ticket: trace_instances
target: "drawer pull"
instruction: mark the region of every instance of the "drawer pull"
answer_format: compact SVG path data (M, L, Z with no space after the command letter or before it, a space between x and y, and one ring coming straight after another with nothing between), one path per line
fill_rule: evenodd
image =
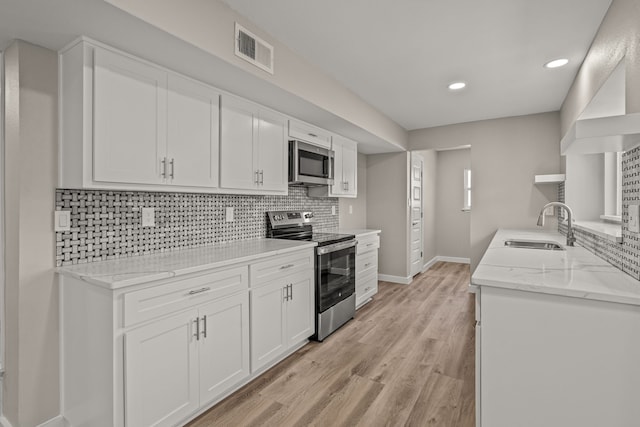
M281 266L280 269L281 270L287 269L295 266L293 265L295 264L286 264L288 265Z
M366 268L372 265L371 263L367 263L363 266Z
M188 292L188 295L193 295L208 291L212 288L209 287L204 287L196 290L192 290Z

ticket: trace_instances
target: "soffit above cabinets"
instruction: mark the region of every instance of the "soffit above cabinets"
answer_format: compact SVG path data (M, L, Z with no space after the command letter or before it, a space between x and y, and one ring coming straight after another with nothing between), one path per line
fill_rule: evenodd
M623 58L561 141L561 154L589 154L607 152L627 151L640 143L640 113L626 114L625 101L625 62Z

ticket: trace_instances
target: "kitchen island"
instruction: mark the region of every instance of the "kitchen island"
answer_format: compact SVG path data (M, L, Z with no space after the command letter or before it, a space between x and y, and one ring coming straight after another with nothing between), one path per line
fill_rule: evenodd
M582 247L565 247L565 237L557 233L533 230L498 230L472 277L472 285L478 288L476 296L476 403L478 410L477 426L493 427L512 426L605 426L619 427L636 425L640 415L640 407L637 403L640 384L640 283ZM559 244L561 250L528 249L504 246L506 240L544 241Z

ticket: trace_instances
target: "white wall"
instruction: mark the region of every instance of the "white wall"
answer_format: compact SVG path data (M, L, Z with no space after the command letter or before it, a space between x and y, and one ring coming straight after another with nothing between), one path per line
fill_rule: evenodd
M590 154L588 155L576 155L566 156L565 203L571 208L574 215L574 220L585 220L600 221L600 215L604 214L604 161L603 154Z
M339 198L339 220L340 228L349 229L363 229L367 227L367 173L367 156L361 153L358 153L357 161L358 165L357 170L357 198ZM350 214L350 207L352 212Z
M437 255L445 257L470 258L470 212L463 212L462 208L464 204L463 179L463 171L471 167L470 149L466 149L441 151L437 153L437 185L435 207L436 211L437 249Z
M144 0L107 0L107 2L158 28L232 64L241 69L273 84L333 114L402 149L407 147L408 141L407 131L315 66L311 65L278 41L230 8L227 4L219 0L190 0L186 2L170 0L158 0L151 2ZM234 25L236 21L252 32L274 46L274 63L275 73L272 75L251 65L234 55Z
M379 254L379 274L405 278L409 278L409 247L408 232L409 210L407 205L408 197L408 187L409 155L408 151L399 153L369 155L367 161L367 228L382 230Z
M5 52L5 173L6 285L6 348L3 409L5 417L15 426L28 427L37 425L59 414L59 340L58 317L58 283L54 272L55 236L52 225L52 213L55 200L55 185L57 174L57 53L20 41L9 46Z
M640 113L640 3L636 0L613 0L611 5L596 35L561 109L562 133L563 136L573 123L587 106L598 90L614 70L623 57L625 61L626 87L626 113Z
M560 166L559 142L560 124L559 113L555 112L474 122L410 131L410 149L444 149L471 145L471 160L473 175L474 193L470 237L472 271L477 265L497 228L535 228L539 209L546 203L557 200L557 186L535 186L533 182L535 174L558 173ZM549 230L558 226L553 219L546 224Z

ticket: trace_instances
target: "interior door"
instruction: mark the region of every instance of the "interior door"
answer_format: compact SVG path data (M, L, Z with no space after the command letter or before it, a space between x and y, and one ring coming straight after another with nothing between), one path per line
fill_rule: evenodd
M420 155L413 153L411 155L410 197L411 219L410 229L411 261L410 270L412 276L422 272L423 263L423 212L422 189L422 181L424 160Z

